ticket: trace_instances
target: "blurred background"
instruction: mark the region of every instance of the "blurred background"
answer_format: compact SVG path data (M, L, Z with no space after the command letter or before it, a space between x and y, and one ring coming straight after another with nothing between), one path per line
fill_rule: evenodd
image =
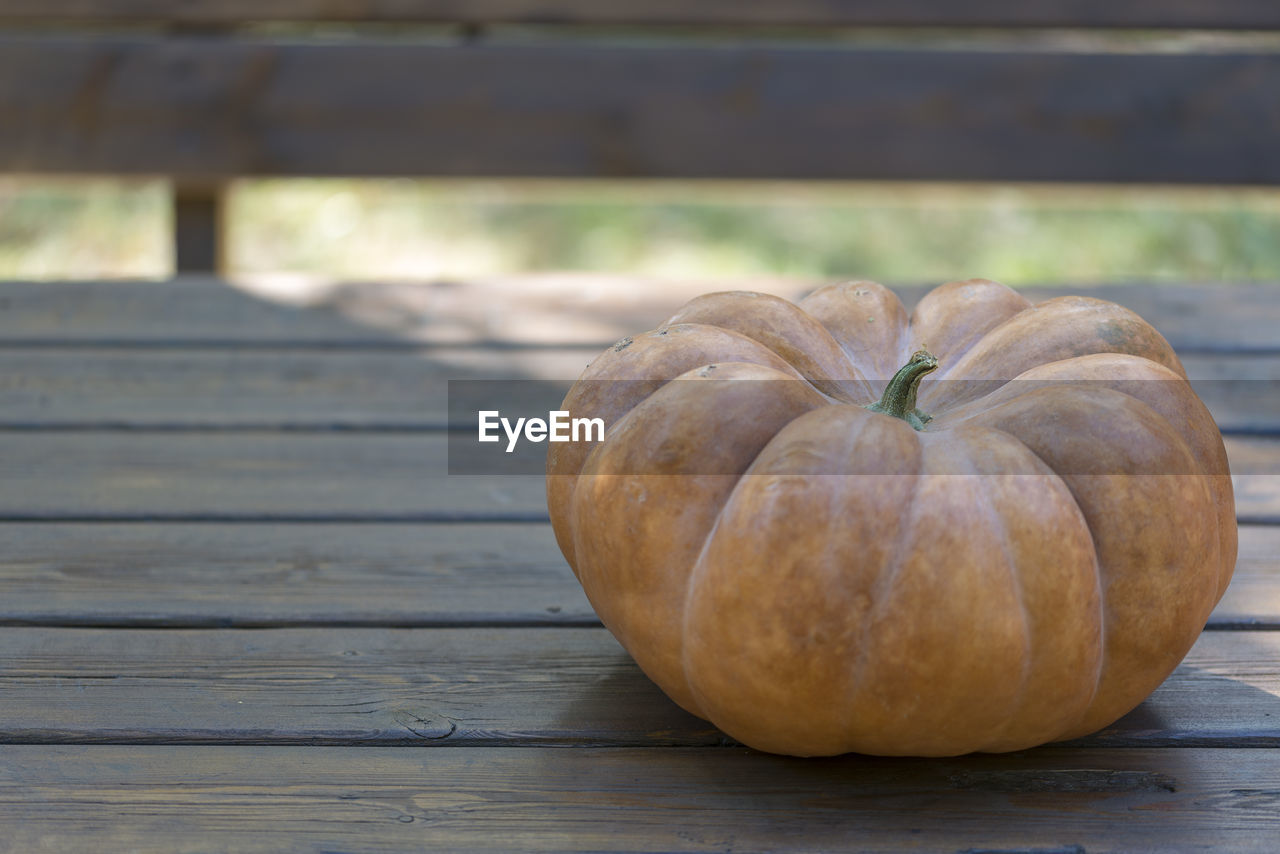
M1141 281L1251 281L1280 279L1280 192L1267 188L1020 184L806 182L337 179L251 179L232 182L227 193L226 271L230 276L287 275L403 281L530 272L593 271L678 279L732 277L866 278L918 284L979 275L1015 285ZM167 182L155 180L0 175L0 279L165 279L173 274L172 213Z

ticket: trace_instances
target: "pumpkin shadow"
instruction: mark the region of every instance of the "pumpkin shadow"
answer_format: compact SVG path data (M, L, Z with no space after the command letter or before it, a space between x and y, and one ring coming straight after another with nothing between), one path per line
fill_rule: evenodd
M1249 682L1216 673L1204 667L1183 664L1144 702L1114 723L1091 735L1059 745L1075 747L1280 747L1280 697ZM1249 647L1248 635L1233 639L1233 647ZM1265 648L1259 651L1261 655L1274 654L1272 649Z
M684 818L673 831L683 843L732 849L740 842L767 839L824 850L847 848L851 839L869 847L909 844L929 850L1077 853L1116 843L1118 833L1136 850L1187 845L1187 829L1167 819L1191 798L1247 799L1253 789L1223 787L1223 751L1167 747L1280 746L1280 699L1265 690L1198 666L1184 665L1143 704L1111 726L1087 738L1004 754L976 754L947 758L876 757L856 754L808 759L767 754L739 745L669 701L620 648L615 658L563 707L565 730L595 732L595 745L616 748L595 753L600 773L579 777L575 797L592 804L626 803L629 810L666 810L678 802ZM549 777L564 773L564 751L540 751L536 760ZM686 749L648 750L667 745Z
M553 730L579 746L642 747L706 747L738 744L708 722L687 712L666 696L658 686L648 678L630 656L611 639L617 650L595 669L590 681L571 688Z
M1280 747L1280 696L1242 680L1226 676L1202 666L1183 664L1147 699L1116 722L1088 736L1019 752L1026 756L1042 756L1048 765L1060 759L1062 748L1165 747ZM602 667L595 678L568 696L557 730L583 734L583 722L588 722L589 744L619 746L743 746L711 724L683 710L660 690L619 646L610 663ZM1249 637L1236 635L1229 642L1235 655L1264 661L1273 651L1264 643L1251 653ZM867 757L856 753L819 760L797 760L804 762L847 762L856 767L871 759L881 762L913 762L922 760ZM961 763L996 754L973 754L948 761ZM1208 644L1219 641L1218 633L1206 634ZM1108 753L1099 754L1096 760L1105 766Z

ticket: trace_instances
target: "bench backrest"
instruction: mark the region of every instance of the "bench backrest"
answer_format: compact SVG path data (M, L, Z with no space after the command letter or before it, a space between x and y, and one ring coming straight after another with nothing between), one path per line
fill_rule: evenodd
M10 0L0 5L0 168L6 171L153 174L171 177L177 185L180 268L214 264L218 185L234 177L256 175L629 177L1094 181L1280 184L1280 39L1280 4L1274 0L1076 0L846 0L633 0L222 0L216 3L151 0Z

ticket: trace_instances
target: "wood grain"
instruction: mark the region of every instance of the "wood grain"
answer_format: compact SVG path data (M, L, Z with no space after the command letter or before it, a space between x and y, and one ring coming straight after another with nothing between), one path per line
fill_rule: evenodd
M576 274L479 277L471 280L403 283L296 281L279 284L252 280L232 286L213 277L183 275L170 282L0 282L0 340L4 347L175 347L331 350L418 350L424 345L586 345L603 348L624 336L655 328L691 298L712 290L759 290L797 299L824 282L789 279L724 278L711 281L676 281L617 275ZM1275 299L1276 282L1219 284L1141 284L1029 288L1024 291L1034 302L1066 294L1083 294L1120 303L1138 313L1159 330L1179 352L1243 353L1251 355L1280 352L1280 300ZM927 287L897 287L907 307L915 306Z
M0 677L0 743L166 743L524 745L542 744L679 746L721 744L725 736L662 696L604 629L381 629L167 630L2 628L0 638L6 659ZM1205 632L1177 672L1144 704L1114 725L1075 744L1280 747L1280 632Z
M0 682L0 741L55 742L74 741L416 744L718 744L723 736L665 699L603 629L458 629L394 630L304 629L152 632L31 628L0 630L7 661Z
M196 36L83 38L22 36L0 39L0 159L10 171L163 174L196 181L250 175L360 175L1109 181L1280 184L1280 125L1274 93L1280 86L1280 53L1237 53L930 50L715 44L459 44L342 41L230 40Z
M131 627L448 626L597 625L597 619L557 547L549 525L306 524L302 525L210 524L48 524L0 524L5 549L0 560L0 625ZM1240 530L1240 557L1232 583L1210 620L1210 628L1242 627L1280 629L1280 527L1245 525Z
M1075 0L976 0L963 4L934 0L707 0L693 4L671 0L613 0L607 3L589 0L360 0L223 0L217 3L190 3L174 0L9 0L0 7L0 22L100 22L124 24L171 22L213 25L236 25L246 21L434 23L590 25L610 24L645 25L657 24L737 26L743 25L997 27L1129 27L1152 28L1187 27L1216 29L1280 27L1280 14L1266 0L1217 0L1213 5L1189 0L1126 0L1104 4Z
M501 444L480 446L471 434L454 434L457 450L451 458L444 434L225 432L160 433L153 432L0 432L0 476L8 486L0 495L0 520L341 521L525 521L546 519L543 445L526 444L527 454L512 453L511 474L449 474L451 464L463 472L487 471L492 462L507 464ZM1280 519L1280 438L1226 437L1235 483L1238 516L1245 521Z
M242 852L299 851L546 850L571 851L827 851L831 850L1017 852L1048 854L1117 851L1225 850L1270 854L1280 822L1274 807L1280 783L1280 757L1275 750L1043 750L1022 754L922 761L858 758L810 761L767 756L736 748L672 750L602 750L317 748L44 746L0 749L0 822L15 850L119 850L167 852L191 846Z
M0 623L13 625L226 627L312 625L341 626L598 625L598 621L560 552L548 524L501 525L395 524L360 525L56 524L0 526L5 547L0 563Z
M595 620L544 522L496 523L544 518L541 477L469 478L445 475L445 435L428 433L441 375L557 369L580 349L486 347L504 327L545 345L556 326L489 325L475 314L408 310L427 292L465 306L483 301L452 288L332 290L312 308L295 308L194 278L190 290L162 285L0 285L0 537L0 850L268 851L575 850L929 850L1052 854L1213 849L1270 852L1280 828L1280 525L1244 526L1236 579L1187 660L1145 704L1106 730L1079 742L1005 756L936 761L845 758L812 763L747 752L664 698ZM1123 290L1158 316L1160 328L1193 351L1186 361L1218 415L1274 431L1274 406L1258 389L1274 381L1276 299L1258 287ZM1242 514L1280 522L1280 438L1229 437ZM641 316L634 303L581 314L576 341ZM555 318L556 295L527 298ZM655 312L671 294L641 294Z

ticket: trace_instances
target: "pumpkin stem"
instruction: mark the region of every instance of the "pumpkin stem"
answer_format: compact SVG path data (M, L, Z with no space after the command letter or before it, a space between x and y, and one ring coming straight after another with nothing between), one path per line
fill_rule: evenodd
M922 349L913 354L907 364L900 368L889 382L881 400L865 407L871 411L883 413L906 421L917 430L922 430L931 417L916 408L916 401L919 384L925 375L937 369L938 359L927 351Z

